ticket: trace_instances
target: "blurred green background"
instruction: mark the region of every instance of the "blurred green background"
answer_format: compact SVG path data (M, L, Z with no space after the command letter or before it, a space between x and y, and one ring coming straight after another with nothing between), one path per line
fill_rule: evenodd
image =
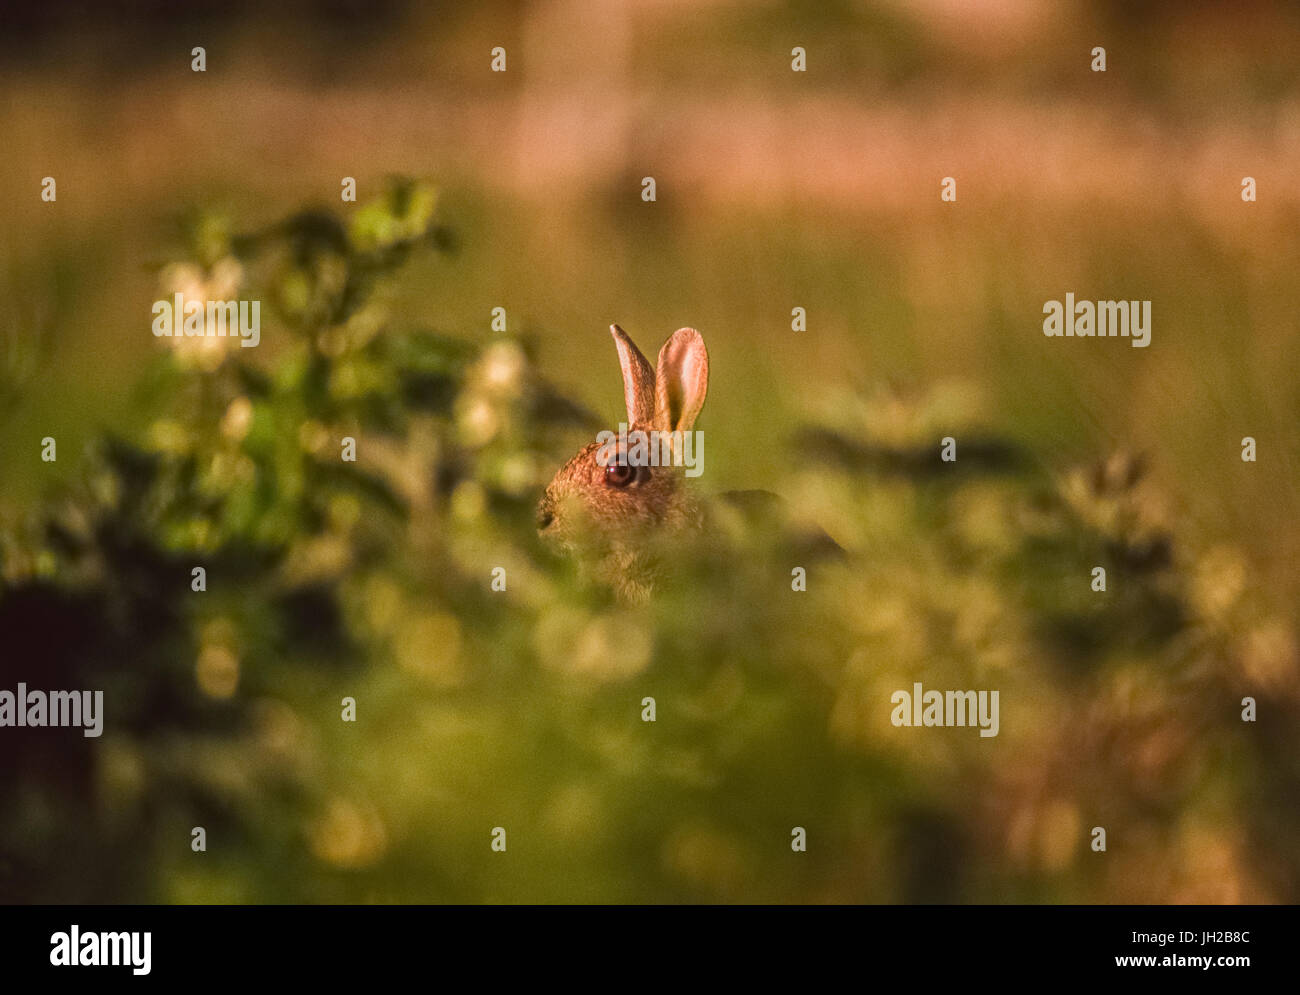
M1054 1L717 2L537 3L45 4L15 11L0 47L0 179L8 192L0 236L0 450L4 457L3 686L105 687L111 708L102 740L1 730L0 898L10 901L1296 901L1300 891L1300 682L1297 672L1300 246L1300 15L1292 5ZM706 490L766 486L851 551L795 595L777 551L769 572L699 563L643 613L617 607L535 546L530 510L551 472L622 405L608 323L619 322L648 353L681 324L701 329L711 352ZM178 288L224 284L264 300L262 346L226 355L170 355L149 332L151 302ZM928 687L1001 689L1002 734L892 728L888 695L917 679ZM1065 295L1152 300L1153 345L1043 337L1041 305ZM977 443L948 475L934 461L943 435ZM339 467L337 438L358 437L360 463ZM1111 572L1108 595L1087 588L1096 564ZM338 201L342 177L356 177L360 204ZM1240 722L1242 696L1260 700L1259 723ZM358 723L339 722L341 696L357 697ZM189 568L202 562L209 591L189 592ZM791 827L808 828L809 852L790 852ZM1088 850L1091 827L1107 827L1107 853ZM659 721L640 722L642 696L657 697ZM208 827L208 852L190 852L194 825ZM493 826L510 833L505 855L488 849ZM792 47L808 49L808 72L790 72ZM957 203L940 203L942 177L957 178ZM1241 202L1241 177L1257 179L1259 202ZM39 460L42 437L58 439L58 462ZM511 577L504 595L487 587L495 565ZM1088 70L1095 45L1107 48L1107 73ZM1259 462L1239 459L1246 435L1259 440ZM206 47L207 72L190 71L192 46ZM489 71L495 45L506 47L508 72ZM641 201L641 177L656 177L658 201ZM41 178L53 175L59 199L41 202ZM508 332L490 330L492 308L506 308Z

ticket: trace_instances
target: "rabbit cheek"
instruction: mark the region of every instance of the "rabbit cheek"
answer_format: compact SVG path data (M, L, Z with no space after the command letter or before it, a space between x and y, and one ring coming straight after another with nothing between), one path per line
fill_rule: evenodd
M555 519L555 506L550 494L546 493L538 504L536 520L537 526L539 532L545 532L553 523Z
M601 513L602 509L592 503L584 489L579 487L574 489L564 488L553 493L549 502L550 522L541 532L544 539L551 540L572 551L579 552L594 544L601 544L608 527Z

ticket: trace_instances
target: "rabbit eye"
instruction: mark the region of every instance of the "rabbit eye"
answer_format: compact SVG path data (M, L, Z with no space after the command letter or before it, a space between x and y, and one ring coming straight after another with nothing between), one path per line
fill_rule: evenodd
M606 467L605 476L606 483L615 487L624 488L631 484L637 477L637 468L623 463L613 463Z

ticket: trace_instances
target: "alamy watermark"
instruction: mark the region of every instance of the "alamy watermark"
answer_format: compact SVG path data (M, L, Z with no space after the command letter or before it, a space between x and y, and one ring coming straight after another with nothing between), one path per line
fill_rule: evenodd
M260 341L260 301L218 301L186 300L182 293L177 292L171 300L157 300L152 307L153 316L152 330L155 337L240 337L242 347L257 346Z
M59 727L82 728L84 737L98 738L103 732L103 691L78 690L45 692L38 690L29 691L25 683L18 683L16 691L0 690L0 727Z
M59 931L51 935L50 963L54 966L129 966L135 976L149 975L151 969L151 932L101 932L93 931L81 932L79 925L73 924L67 932Z
M599 466L623 465L637 467L675 466L684 468L686 477L699 477L703 471L703 433L698 431L671 431L632 429L621 421L617 434L609 430L599 432L596 440L600 447L595 458Z
M974 690L923 691L922 683L916 682L911 693L902 689L891 694L891 703L896 706L891 714L891 722L896 727L952 727L979 726L981 737L989 738L997 736L1000 727L998 691Z
M1149 346L1151 339L1151 300L1120 300L1076 301L1073 292L1065 294L1065 301L1049 300L1043 306L1043 333L1049 337L1128 337L1133 347L1142 348Z

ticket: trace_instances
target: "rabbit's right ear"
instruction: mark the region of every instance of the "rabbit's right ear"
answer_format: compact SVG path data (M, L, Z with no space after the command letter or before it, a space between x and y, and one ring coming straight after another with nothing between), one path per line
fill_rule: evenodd
M665 343L659 354L655 379L657 390L656 427L663 432L690 432L704 404L708 383L708 357L702 336L694 328L679 328Z
M624 385L625 401L629 426L649 426L654 422L656 393L654 370L627 334L618 325L611 325L610 329L618 351Z

